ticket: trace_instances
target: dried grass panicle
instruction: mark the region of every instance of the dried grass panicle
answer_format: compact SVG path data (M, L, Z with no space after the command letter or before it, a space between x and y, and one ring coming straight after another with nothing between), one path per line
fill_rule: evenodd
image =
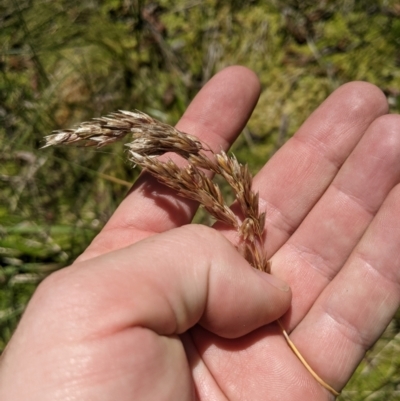
M123 111L121 110L106 117L94 118L93 120L79 124L76 128L72 129L54 131L54 134L49 135L44 138L46 142L43 148L54 145L66 145L95 146L99 148L119 140L130 134L135 141L137 146L143 151L147 149L148 154L159 155L169 151L170 147L187 155L188 152L198 152L202 147L202 143L193 137L182 133L170 125L160 122L140 111ZM179 139L179 143L175 144L170 144L171 138Z
M102 117L80 124L77 128L60 131L46 137L44 147L55 145L70 145L95 146L99 148L121 139L127 135L131 135L132 142L126 144L131 162L146 169L162 183L175 190L182 196L197 201L216 219L236 229L240 235L242 242L239 248L244 256L252 266L258 269L269 272L270 266L265 254L263 246L263 237L265 222L265 213L259 213L258 194L251 190L252 178L247 166L239 163L235 156L229 156L223 151L216 154L207 146L191 135L182 132L139 111L120 111L107 117ZM241 222L224 201L220 188L206 175L205 170L222 176L232 188L234 192L243 216ZM180 167L171 160L164 162L155 157L168 152L174 152L188 161L187 165Z
M238 227L238 220L236 216L225 203L220 188L211 179L207 177L203 171L190 164L185 167L179 167L171 160L163 162L148 156L144 156L131 152L129 159L135 164L137 164L144 168L161 182L171 188L177 191L180 195L198 202L216 219L236 228Z
M212 216L237 230L242 240L239 249L252 266L263 271L270 272L270 264L265 255L263 244L263 235L265 228L265 213L259 213L259 195L251 190L252 178L247 166L239 163L234 155L228 156L225 152L215 153L196 138L158 121L139 111L120 111L107 117L103 117L81 124L75 129L60 131L46 137L44 147L55 145L77 145L101 147L118 140L129 134L133 137L131 142L127 144L130 160L134 165L138 165L147 170L162 183L177 191L180 195L199 202ZM206 175L206 171L221 175L233 189L242 213L242 220L237 217L224 201L220 188ZM290 339L280 321L278 322L289 345L309 372L315 377L318 382L337 397L338 392L322 380L306 362ZM174 152L188 161L182 168L170 159L164 162L155 157L168 152Z

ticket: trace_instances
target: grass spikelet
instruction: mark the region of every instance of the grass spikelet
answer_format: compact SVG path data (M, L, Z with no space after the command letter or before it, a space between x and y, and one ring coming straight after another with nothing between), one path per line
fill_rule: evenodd
M58 131L44 138L46 143L43 147L62 145L93 146L100 148L130 135L132 141L126 144L130 161L134 166L139 165L153 175L158 181L175 190L182 196L198 202L216 219L237 230L242 242L239 249L252 266L262 271L271 272L263 247L263 238L265 223L265 213L259 213L258 202L258 195L251 190L252 177L247 166L240 164L234 155L228 155L224 152L215 153L206 145L194 137L136 110L136 111L121 111L80 124L76 128ZM242 212L241 220L233 212L225 202L220 187L207 176L206 171L222 176L231 187ZM170 159L164 162L155 157L172 151L188 161L184 167L180 167Z

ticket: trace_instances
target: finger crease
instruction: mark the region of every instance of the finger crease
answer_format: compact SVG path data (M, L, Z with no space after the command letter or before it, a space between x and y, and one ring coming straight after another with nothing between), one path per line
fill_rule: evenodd
M260 205L260 210L266 210L266 219L270 224L272 226L280 231L285 233L288 236L292 235L295 231L297 227L296 223L289 218L288 216L283 213L281 209L264 198L260 197L259 199Z
M400 283L399 278L396 274L390 274L388 270L389 269L380 269L376 264L376 263L371 262L369 258L363 253L359 251L357 252L356 253L355 258L360 260L365 266L368 269L374 273L381 279L391 285L395 284L398 287L400 287ZM397 269L390 269L391 273ZM384 274L385 271L388 274Z
M336 170L340 170L339 169L343 163L343 159L333 153L331 148L328 147L328 145L316 137L314 136L308 136L306 141L302 136L296 136L296 135L291 138L296 141L313 153L316 152L324 159L328 161Z
M358 346L365 350L369 348L370 344L370 338L365 337L361 331L357 329L357 327L347 319L341 317L339 310L337 314L331 311L333 310L325 309L325 313L337 326L337 330L346 338L354 344Z
M370 205L366 202L360 197L350 193L340 186L334 183L332 183L332 187L347 198L352 203L360 207L372 218L376 213L376 208L375 208L371 205Z
M303 245L292 243L287 243L287 246L301 259L306 262L306 264L316 271L324 278L329 282L333 280L337 273L337 270L334 265L330 263L323 255L315 251L311 248L307 247Z

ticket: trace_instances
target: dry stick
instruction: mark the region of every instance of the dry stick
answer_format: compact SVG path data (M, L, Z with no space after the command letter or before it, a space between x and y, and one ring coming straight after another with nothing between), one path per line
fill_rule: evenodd
M277 322L280 327L285 338L289 346L301 362L315 379L325 388L333 394L333 395L338 396L340 395L340 392L338 392L318 376L318 374L314 371L301 354L295 345L291 340L279 319L278 318Z
M258 193L252 192L252 177L247 166L239 163L234 155L228 156L225 152L215 153L196 138L136 110L134 112L122 111L81 124L75 129L62 130L45 137L45 147L56 145L76 145L101 147L119 140L129 134L133 137L133 141L127 144L130 161L135 165L139 165L150 172L158 181L175 190L182 196L197 201L216 219L236 229L242 241L242 254L254 268L270 273L270 263L267 259L263 247L263 236L265 229L265 213L259 213ZM244 219L241 222L224 201L220 188L206 175L205 170L222 176L232 188ZM334 395L339 396L338 392L322 380L307 363L290 339L281 322L277 320L279 325L288 344L306 368L317 381ZM172 159L164 162L155 157L172 151L187 160L188 164L180 168ZM210 154L211 158L207 157L205 153Z

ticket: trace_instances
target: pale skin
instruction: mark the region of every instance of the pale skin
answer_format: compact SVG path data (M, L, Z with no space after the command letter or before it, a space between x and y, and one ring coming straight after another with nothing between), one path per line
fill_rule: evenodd
M234 233L222 227L208 228L189 224L197 205L178 196L144 173L102 231L75 264L52 275L39 286L0 362L0 399L9 401L136 400L330 400L335 397L314 380L287 345L275 320L280 317L292 340L308 362L323 380L339 391L344 387L366 351L378 338L398 309L400 302L400 116L388 115L387 101L381 91L369 83L355 82L340 87L311 115L294 136L282 147L256 176L253 188L260 192L260 208L267 211L265 247L272 260L272 276L257 272L248 265L226 238L235 241ZM217 74L197 95L178 124L179 129L198 137L217 151L228 148L246 123L257 101L260 88L255 74L243 67L230 67Z

